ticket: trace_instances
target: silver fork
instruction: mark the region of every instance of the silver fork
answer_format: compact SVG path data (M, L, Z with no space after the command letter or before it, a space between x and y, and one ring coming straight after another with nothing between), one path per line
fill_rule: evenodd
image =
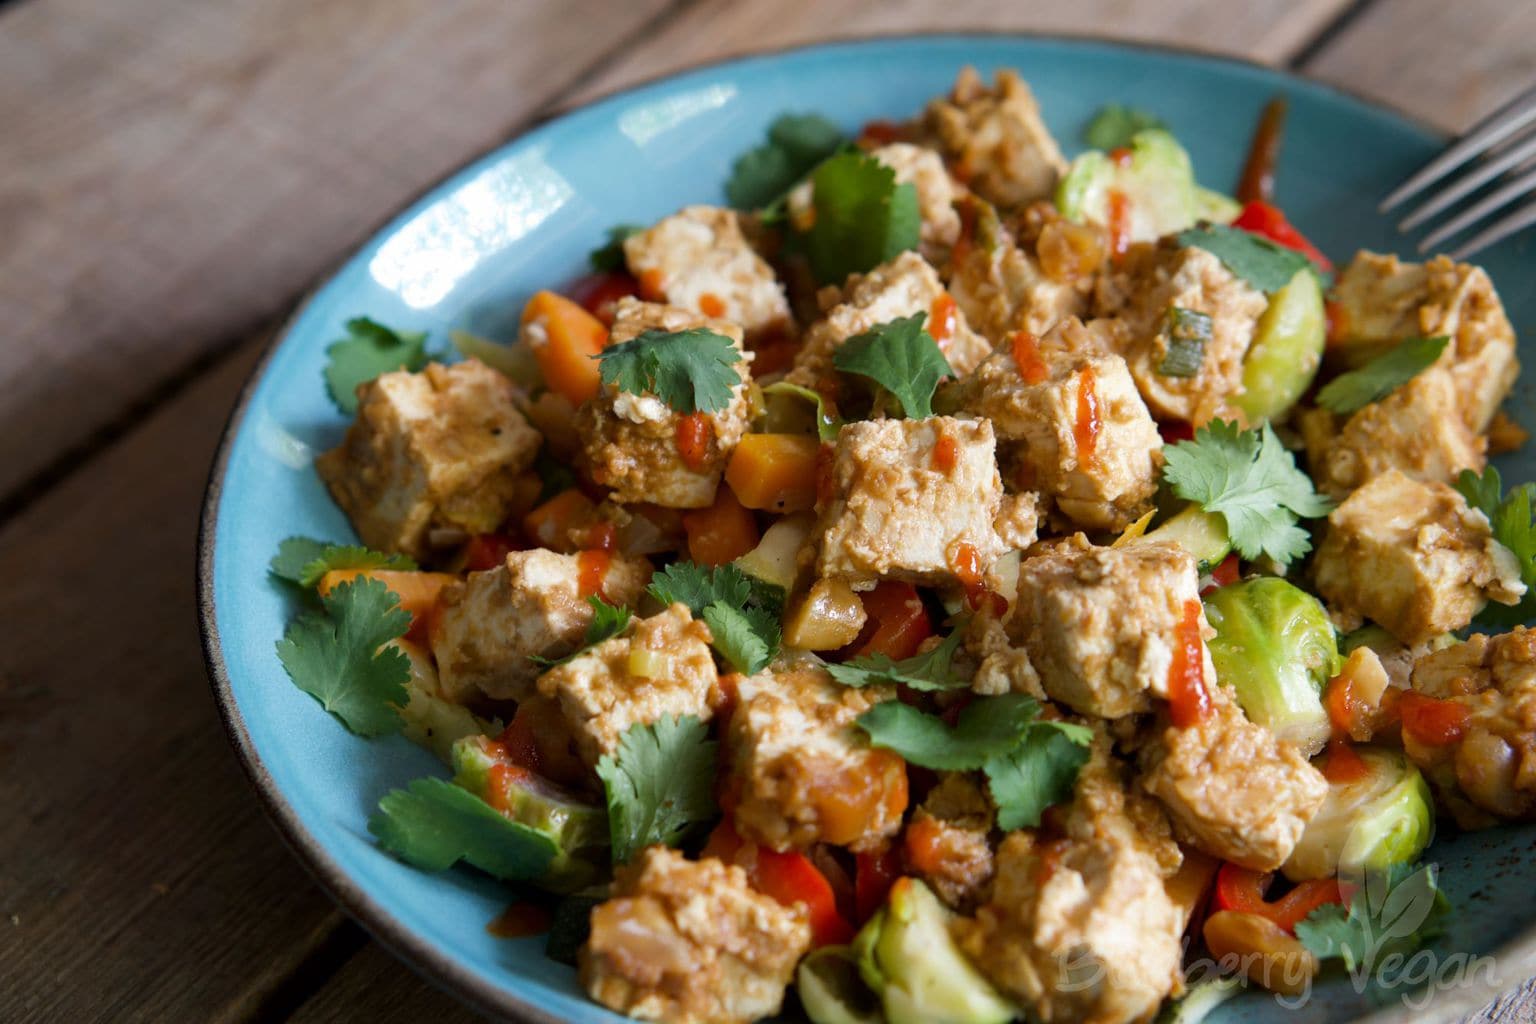
M1536 223L1536 199L1510 210L1512 203L1536 195L1536 100L1536 86L1531 87L1492 113L1445 151L1405 181L1382 201L1379 208L1384 214L1438 181L1441 188L1400 222L1400 231L1412 231L1492 182L1498 186L1431 231L1417 245L1421 254L1480 225L1495 214L1501 215L1447 253L1454 259L1463 259ZM1475 164L1459 178L1447 177L1475 160Z

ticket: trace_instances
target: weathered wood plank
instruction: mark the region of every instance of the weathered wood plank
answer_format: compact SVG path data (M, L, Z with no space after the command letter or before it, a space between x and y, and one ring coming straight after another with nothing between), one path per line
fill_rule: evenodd
M1388 103L1450 131L1461 131L1536 79L1536 5L1524 0L1392 0L1373 4L1306 64L1304 72Z
M0 320L7 326L0 371L0 496L122 414L156 384L213 347L231 343L277 313L381 220L433 181L501 138L667 5L665 0L444 0L435 4L411 0L240 0L212 5L190 0L36 0L0 12Z
M217 723L197 642L192 572L200 494L222 421L257 352L252 345L0 531L0 611L9 641L0 646L0 804L7 824L0 831L0 1019L12 1021L240 1020L343 920L266 823Z
M447 994L425 982L378 944L373 943L348 961L327 985L301 1006L288 1020L288 1024L323 1024L350 1019L366 1019L371 1024L416 1024L425 1020L438 1024L471 1024L484 1018Z
M1160 0L1156 4L1131 0L1085 0L1004 4L991 0L952 0L943 4L888 3L877 0L779 0L775 2L732 3L725 0L704 0L616 59L564 103L577 104L595 96L662 73L728 55L842 37L903 32L984 30L1100 34L1116 38L1169 43L1279 63L1300 49L1347 6L1348 0L1256 0L1242 4L1219 0Z

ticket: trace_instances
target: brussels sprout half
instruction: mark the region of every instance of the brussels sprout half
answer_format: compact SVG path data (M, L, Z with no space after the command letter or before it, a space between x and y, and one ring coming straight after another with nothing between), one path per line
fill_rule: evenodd
M1128 201L1130 241L1149 241L1193 225L1207 208L1219 208L1210 194L1203 195L1196 185L1190 158L1173 136L1165 131L1155 129L1139 132L1131 139L1129 160L1117 161L1101 151L1091 150L1076 157L1059 183L1054 202L1068 220L1104 225L1110 222L1111 194L1119 194Z
M1321 286L1316 275L1308 268L1297 272L1288 284L1270 297L1269 305L1257 324L1253 341L1244 360L1242 392L1231 399L1232 404L1243 412L1252 423L1277 418L1297 402L1312 382L1321 363L1326 337L1326 317Z
M1331 783L1324 805L1308 824L1290 859L1281 868L1294 881L1340 876L1358 878L1368 870L1385 870L1393 865L1414 863L1433 839L1435 819L1431 791L1417 768L1401 752L1364 746L1356 749L1368 772L1357 780Z
M1342 666L1334 629L1322 604L1316 598L1278 577L1261 577L1221 587L1205 598L1206 616L1218 635L1208 644L1219 681L1233 686L1240 705L1251 720L1270 729L1278 738L1291 741L1308 757L1321 749L1330 736L1331 724L1322 700L1322 687Z
M906 876L893 885L886 905L869 920L855 938L851 949L864 983L879 996L887 1024L1004 1024L1018 1016L1018 1009L1002 997L956 947L949 933L950 913L922 881Z

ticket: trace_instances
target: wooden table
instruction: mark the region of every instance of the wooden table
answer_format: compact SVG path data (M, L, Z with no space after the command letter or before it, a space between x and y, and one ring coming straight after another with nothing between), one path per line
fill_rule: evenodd
M1391 103L1447 130L1464 127L1536 76L1536 5L1526 0L948 0L942 5L841 0L22 0L0 7L0 592L0 1021L462 1020L473 1016L383 951L321 894L264 819L217 726L198 647L192 579L196 516L213 447L238 388L277 321L312 283L403 203L450 170L544 116L639 79L726 54L838 36L944 29L1036 30L1173 42L1286 66ZM1522 991L1483 1011L1483 1020L1532 1020L1532 999Z

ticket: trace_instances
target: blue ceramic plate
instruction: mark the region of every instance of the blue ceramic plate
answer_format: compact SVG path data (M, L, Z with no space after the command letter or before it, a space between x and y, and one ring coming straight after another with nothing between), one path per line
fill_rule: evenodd
M346 425L321 386L324 351L350 316L366 314L398 328L428 330L440 346L451 326L510 339L522 304L534 290L574 279L610 224L652 221L688 203L719 201L733 158L760 140L770 119L784 111L821 111L851 129L870 119L907 117L949 86L961 66L1017 67L1030 83L1057 138L1072 151L1085 120L1106 101L1130 102L1161 114L1192 153L1202 182L1224 189L1235 180L1257 112L1275 92L1290 96L1290 119L1279 174L1279 202L1307 234L1337 258L1360 248L1399 249L1402 242L1375 211L1376 199L1434 152L1443 140L1403 118L1322 86L1255 66L1209 57L1075 40L987 36L902 38L831 45L718 64L640 87L548 123L472 164L426 194L361 249L303 307L257 371L235 410L212 474L204 515L200 570L203 633L216 695L238 752L283 833L330 892L377 937L446 988L484 1009L521 1020L620 1021L583 998L571 970L542 957L542 939L497 940L483 928L506 901L506 889L467 869L426 875L379 851L366 828L380 795L441 767L400 736L369 742L353 736L286 678L273 648L294 608L266 571L279 540L294 533L340 539L352 533L311 468L313 455L337 443ZM1431 851L1458 912L1439 950L1495 954L1497 966L1434 994L1432 1016L1473 1008L1533 970L1531 925L1536 921L1536 830L1514 829L1443 839ZM1374 1013L1409 1014L1395 998L1387 1006L1340 979L1321 987L1297 1018L1256 993L1226 1006L1223 1019L1343 1021ZM1532 253L1516 242L1486 258L1518 330L1536 316ZM1505 469L1521 480L1536 478L1528 455ZM1530 376L1511 405L1526 416Z

